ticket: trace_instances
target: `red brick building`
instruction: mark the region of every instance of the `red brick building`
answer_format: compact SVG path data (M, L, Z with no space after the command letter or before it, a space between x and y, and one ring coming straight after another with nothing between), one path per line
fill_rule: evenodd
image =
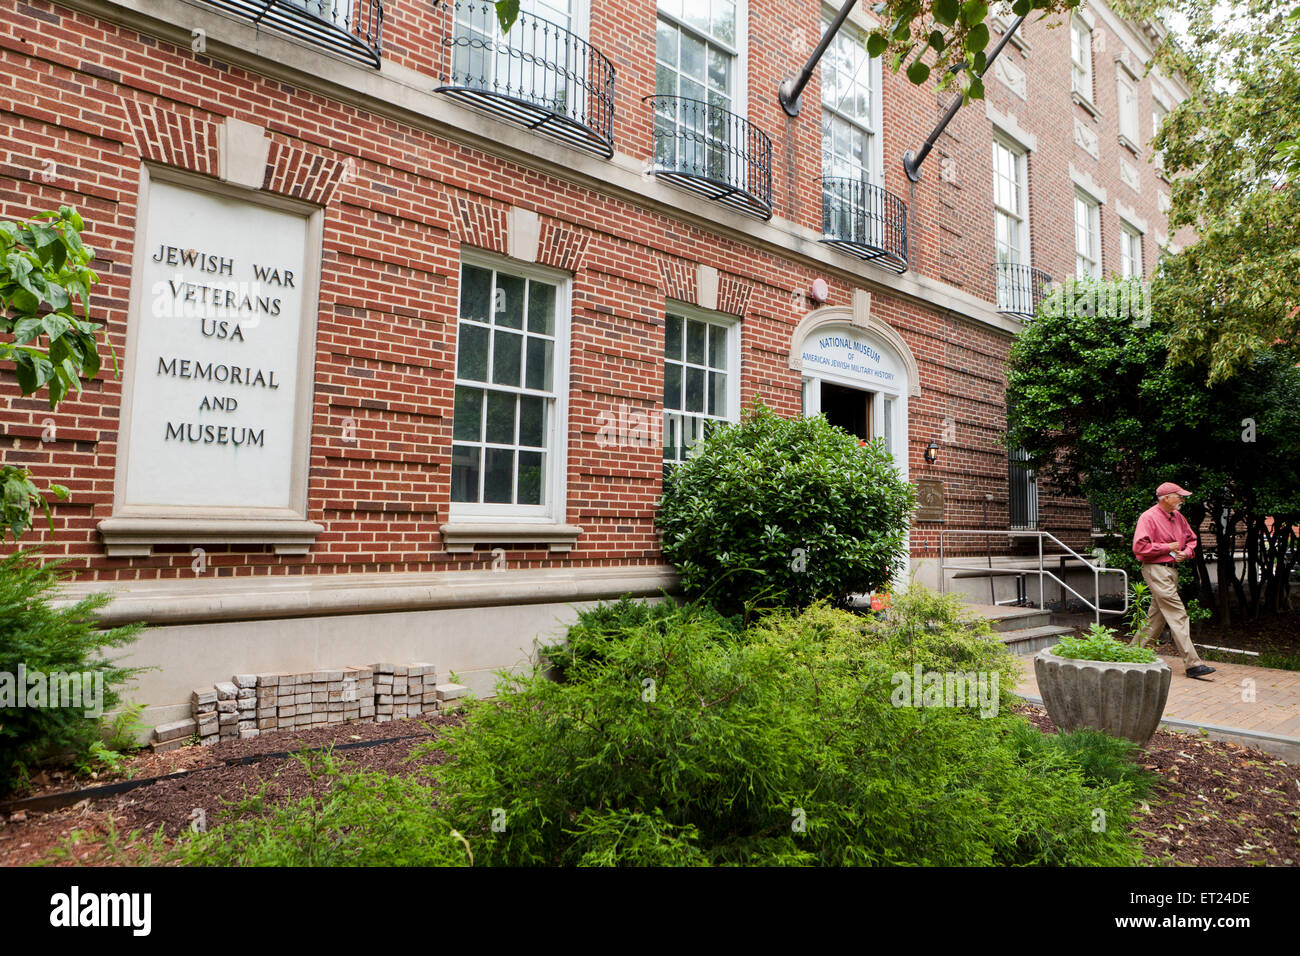
M709 420L733 420L755 394L785 415L820 412L864 436L881 436L942 518L916 522L912 561L930 579L939 529L1039 525L1087 546L1087 503L1033 498L1005 451L1005 356L1045 277L1149 273L1166 237L1167 188L1148 144L1159 117L1187 93L1177 79L1146 70L1154 34L1095 2L1063 24L1027 21L990 70L987 100L961 108L912 183L901 162L930 132L954 95L916 87L866 57L861 38L873 15L856 9L807 85L797 117L782 111L775 88L802 65L835 11L818 3L762 0L525 0L519 24L502 40L483 0L0 0L0 215L13 220L66 203L83 213L102 277L91 302L124 365L121 380L106 373L56 410L4 390L2 458L73 491L31 538L76 562L79 589L115 588L110 617L155 622L133 654L159 667L138 686L153 723L181 713L191 687L242 672L387 659L432 661L481 690L572 617L574 603L671 586L653 525L664 467Z

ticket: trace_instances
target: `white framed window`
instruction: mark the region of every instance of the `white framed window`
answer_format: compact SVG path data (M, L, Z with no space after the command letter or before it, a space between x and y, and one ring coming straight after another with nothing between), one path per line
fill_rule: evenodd
M1092 197L1076 190L1074 203L1075 209L1076 267L1076 278L1101 278L1100 238L1100 206Z
M878 185L881 161L879 157L880 61L867 55L865 33L853 23L845 23L833 39L822 59L822 114L823 176L842 177ZM822 24L823 32L829 29L833 17L824 12Z
M1031 298L1031 292L1022 288L1027 277L1018 274L1023 271L1008 267L1029 263L1029 250L1026 183L1027 152L995 134L992 146L997 301L999 309L1008 309Z
M535 23L533 17L582 37L588 30L587 0L519 0L521 18L507 34L502 35L493 3L483 2L456 2L452 68L458 84L535 102L559 112L584 113L585 88L580 81L585 66L578 61L582 54L564 34Z
M1117 72L1117 85L1119 132L1136 150L1140 141L1138 95L1137 82L1121 67Z
M995 225L995 244L998 262L1026 263L1028 258L1028 241L1026 189L1026 168L1027 154L1007 141L995 137L992 147L993 160Z
M847 21L833 39L822 59L822 154L823 228L827 234L880 246L883 242L883 232L889 218L882 195L868 187L881 185L880 88L880 60L867 56L865 32ZM823 11L823 34L830 26L834 14Z
M1072 90L1090 103L1093 99L1092 57L1092 32L1088 24L1078 17L1073 17L1071 23Z
M739 401L740 322L736 319L671 301L666 308L664 360L664 400L663 445L665 475L672 466L685 460L692 445L707 435L714 423L739 421Z
M656 41L655 82L655 127L656 165L726 180L737 160L732 144L733 127L725 113L744 115L743 0L659 0Z
M567 358L570 317L570 281L555 271L515 264L476 253L462 256L452 431L451 517L563 520L564 512L564 470L568 380Z
M1140 280L1143 276L1142 253L1142 234L1134 227L1125 222L1121 222L1121 277L1125 279L1136 278Z

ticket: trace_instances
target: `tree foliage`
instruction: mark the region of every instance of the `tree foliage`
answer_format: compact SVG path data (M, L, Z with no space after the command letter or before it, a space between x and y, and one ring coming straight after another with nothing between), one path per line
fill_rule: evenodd
M1168 72L1177 71L1191 87L1192 95L1167 116L1153 143L1171 180L1170 230L1193 227L1197 238L1178 254L1165 256L1153 285L1154 308L1172 323L1169 352L1172 363L1201 367L1209 382L1223 382L1279 342L1294 348L1300 339L1300 193L1296 182L1300 167L1300 0L1246 0L1229 6L1214 0L1126 0L1120 7L1126 15L1156 17L1179 13L1188 18L1184 35L1168 35L1153 60Z
M101 363L96 339L104 326L89 319L89 289L99 278L89 266L95 252L81 241L82 219L74 209L63 205L57 212L44 212L24 222L0 221L0 360L12 360L20 394L27 395L46 389L51 410L74 388L80 393L80 378L97 376ZM0 467L0 535L9 532L15 539L31 526L33 507L41 507L50 521L49 503L23 468L7 465ZM54 484L49 491L58 498L67 498L67 488Z
M981 77L987 67L987 56L993 45L989 23L990 5L986 0L881 0L870 7L887 26L873 30L867 35L867 51L872 57L883 56L896 74L901 68L911 83L922 86L933 74L938 76L937 89L942 90L955 83L966 101L984 98L984 87ZM1014 15L1027 17L1036 12L1043 17L1070 11L1078 7L1083 0L1015 0L1006 4Z
M1008 443L1025 447L1040 474L1065 493L1088 496L1130 534L1139 513L1154 504L1154 490L1162 481L1175 480L1194 493L1183 509L1194 529L1207 515L1218 521L1215 542L1220 557L1232 554L1236 530L1244 531L1251 556L1243 585L1231 561L1219 561L1219 580L1238 590L1238 604L1256 611L1262 606L1280 608L1287 604L1286 578L1295 559L1290 526L1300 520L1300 373L1286 349L1266 349L1231 380L1206 386L1204 365L1171 365L1167 359L1178 326L1161 316L1146 321L1119 307L1110 282L1077 283L1086 293L1065 301L1096 303L1096 308L1043 308L1012 346L1008 372ZM1201 546L1194 567L1207 606L1215 606ZM1122 558L1128 551L1128 541L1119 538L1108 545ZM1220 602L1221 620L1228 602Z
M0 358L13 360L19 388L24 396L48 387L49 406L54 409L73 387L80 391L80 377L93 378L101 368L96 335L104 326L89 320L89 287L99 280L88 264L94 257L94 250L82 243L80 233L85 223L73 209L64 205L58 211L40 214L25 222L0 222L0 331L6 338L0 341ZM78 302L83 317L75 316Z

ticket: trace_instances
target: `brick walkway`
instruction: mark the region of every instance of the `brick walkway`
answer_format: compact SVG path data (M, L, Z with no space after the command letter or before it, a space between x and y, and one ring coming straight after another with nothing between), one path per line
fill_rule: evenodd
M1217 670L1209 679L1192 679L1185 676L1181 658L1161 655L1174 671L1164 717L1175 725L1179 722L1206 728L1212 737L1258 746L1289 760L1300 759L1300 672L1278 670L1241 664L1210 662ZM1021 656L1026 674L1015 691L1022 696L1041 699L1033 669L1033 654Z

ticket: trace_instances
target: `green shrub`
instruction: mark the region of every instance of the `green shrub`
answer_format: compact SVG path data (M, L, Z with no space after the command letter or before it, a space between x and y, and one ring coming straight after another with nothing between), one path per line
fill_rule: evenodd
M1126 783L1132 784L1135 796L1144 797L1150 794L1159 779L1158 775L1142 769L1135 760L1143 750L1131 741L1089 728L1080 728L1073 731L1044 735L1027 722L1013 728L1009 738L1022 756L1041 755L1054 750L1064 755L1082 771L1085 781L1091 786Z
M922 669L998 674L998 704L1013 693L1016 665L1001 644L980 635L981 627L962 625L953 603L917 591L902 596L886 620L868 619L819 604L798 613L777 612L741 633L687 609L630 627L596 659L576 661L564 683L534 677L502 678L496 700L470 704L466 722L438 741L452 759L436 768L443 811L474 848L476 865L1133 864L1141 857L1126 828L1136 789L1132 783L1090 779L1074 757L1052 748L1023 752L1010 739L1011 728L1025 723L1004 709L984 720L972 708L892 705L898 675ZM1092 828L1095 808L1104 809L1112 824L1100 833Z
M907 559L904 542L915 500L913 489L900 475L879 441L860 445L856 438L828 423L823 416L784 419L756 401L741 424L722 426L693 448L690 458L673 470L666 482L659 518L665 556L679 570L685 595L691 599L703 597L727 615L755 606L802 607L823 599L842 604L850 594L871 591L886 585Z
M604 658L610 642L619 638L633 628L645 625L663 627L683 614L710 618L736 634L740 626L739 617L725 618L706 604L694 604L679 612L677 604L671 600L653 603L634 600L627 594L615 602L608 602L581 611L576 622L570 627L564 643L542 647L540 653L555 670L555 677L563 681L576 662L590 664Z
M1202 606L1198 600L1194 598L1187 601L1185 607L1190 623L1196 623L1213 617L1213 613L1208 609Z
M1300 671L1300 655L1289 654L1275 651L1266 651L1261 653L1257 661L1258 665L1263 667L1295 671Z
M46 694L46 706L17 706L19 665L28 676L36 672L101 675L103 694L99 703L103 710L113 709L119 702L118 688L144 669L124 668L101 656L103 650L132 643L144 625L133 624L106 630L98 629L92 612L108 604L112 596L102 592L57 609L49 603L60 580L63 561L41 564L33 551L21 551L0 560L0 676L0 714L0 793L6 793L26 779L29 769L44 759L64 753L87 754L92 744L101 742L98 716L86 716L87 706L49 706L51 694Z
M258 793L230 804L209 831L189 834L177 845L176 858L187 866L462 866L470 864L469 848L435 809L435 791L415 779L376 772L350 772L331 752L299 757L315 780L329 779L329 792L275 804L266 794L268 783L263 784Z
M1108 662L1153 663L1158 659L1154 650L1124 643L1115 639L1113 630L1102 625L1093 624L1084 637L1064 637L1058 645L1051 648L1051 653L1064 658Z

